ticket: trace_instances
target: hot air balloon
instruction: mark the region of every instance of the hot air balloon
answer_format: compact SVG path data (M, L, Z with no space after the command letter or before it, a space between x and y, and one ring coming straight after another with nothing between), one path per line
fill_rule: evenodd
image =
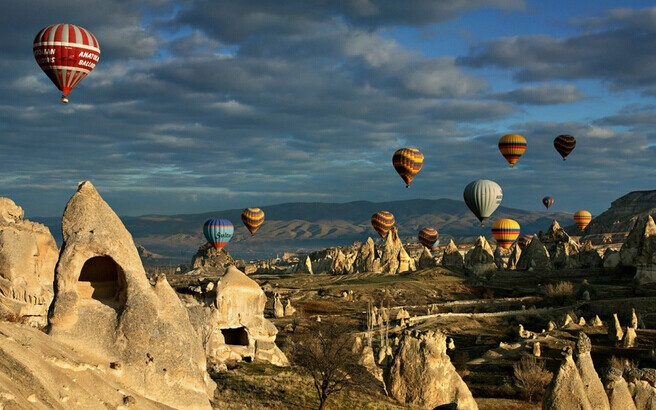
M533 236L534 235L522 235L517 241L517 243L520 249L523 250L526 245L532 240Z
M581 230L585 230L592 218L592 216L590 212L586 210L578 210L574 215L573 219L576 224Z
M512 169L514 166L526 150L527 144L526 139L522 136L518 134L507 134L500 138L498 144L499 150L504 157L510 165Z
M489 218L493 212L497 209L501 202L503 197L503 193L501 188L496 182L489 180L476 180L466 186L463 193L464 200L469 209L475 214L483 227L483 221Z
M264 222L265 215L263 211L259 208L254 208L250 207L243 210L241 217L243 223L252 235L256 234L255 233Z
M393 165L395 169L404 181L406 184L406 188L408 188L410 183L421 169L423 164L424 158L423 154L416 148L403 148L396 151L393 156Z
M234 229L233 224L229 220L223 219L210 219L205 222L203 228L203 232L208 242L212 244L214 248L221 249L229 242L233 235Z
M520 231L520 226L515 220L509 219L502 219L494 222L491 229L493 237L494 237L500 247L504 249L509 249L512 243L516 240L519 235Z
M554 201L553 197L548 196L544 196L542 200L543 205L548 209L553 205Z
M436 229L428 227L421 230L418 234L418 238L421 244L430 250L432 249L438 238L438 232Z
M63 94L60 100L64 103L68 102L68 94L80 81L90 73L99 61L100 53L99 45L94 35L84 28L70 24L54 24L42 29L36 36L33 43L33 54L40 67Z
M566 157L573 151L576 145L576 140L573 136L569 135L558 135L554 140L554 145L555 149L559 152L565 162Z
M383 239L395 223L394 215L388 211L377 211L371 218L371 223L373 227Z

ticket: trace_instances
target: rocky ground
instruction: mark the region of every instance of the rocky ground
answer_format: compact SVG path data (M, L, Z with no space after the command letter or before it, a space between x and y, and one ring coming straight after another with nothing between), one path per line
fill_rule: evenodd
M406 329L432 330L441 329L454 341L455 348L448 351L451 361L472 392L480 408L493 409L508 409L519 403L516 408L531 408L524 402L513 378L513 365L526 355L530 355L535 340L541 343L541 359L550 371L555 372L560 365L562 347L573 346L581 330L592 339L592 358L599 374L613 356L629 359L643 367L656 367L653 350L656 342L656 319L656 291L645 288L636 296L630 282L635 272L621 269L584 269L523 272L515 271L500 271L488 276L490 280L470 278L458 269L438 267L394 275L354 274L347 275L309 274L251 274L268 295L266 313L280 330L276 342L283 351L288 351L296 328L320 317L324 320L331 318L349 324L355 332L365 333L368 305L390 307L393 315L400 308L406 309L410 317L401 326L398 320L390 320L388 337L391 341ZM303 407L312 398L305 388L289 387L301 385L303 377L288 370L267 369L244 363L239 369L231 371L215 380L226 398L249 394L254 407L267 407L271 397L280 396L280 404ZM612 322L612 314L616 312L623 327L629 324L631 308L636 308L640 319L637 347L626 348L609 340L607 324ZM273 297L277 292L284 304L288 298L297 311L292 317L274 318ZM173 286L182 289L211 279L211 275L200 276L174 275L171 280ZM573 286L567 295L547 296L547 286L569 281ZM395 404L381 395L372 395L363 400L375 404L373 408L394 408ZM582 317L588 324L581 326L574 324L548 331L550 320L560 327L567 313L577 322ZM526 331L537 333L536 338L522 338L517 334L520 323ZM250 394L258 387L267 390L282 389L277 394ZM374 351L378 347L382 325L374 328ZM359 399L342 396L335 399L337 409L343 403ZM605 325L595 327L589 324L597 314ZM296 384L287 381L294 377L300 378ZM275 377L264 377L270 371ZM585 290L591 299L586 301Z

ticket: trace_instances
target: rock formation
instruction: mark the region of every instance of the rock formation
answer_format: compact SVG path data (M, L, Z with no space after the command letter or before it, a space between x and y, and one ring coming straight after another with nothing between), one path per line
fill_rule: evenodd
M636 329L631 327L627 327L626 331L622 340L623 346L625 348L632 348L636 346L637 342L637 338Z
M579 268L578 256L579 248L577 243L573 241L555 219L549 228L546 233L537 235L539 239L545 247L552 263L553 267L557 269L570 268Z
M485 273L497 270L492 249L484 236L479 236L476 241L475 246L466 253L464 260L464 265L467 272L477 276L480 275L484 275Z
M499 246L497 246L494 251L494 262L498 270L502 270L505 269L508 263L508 258L511 252L510 249L506 250Z
M613 316L613 323L609 323L608 328L608 332L609 340L613 342L618 342L622 341L624 334L617 315L616 312Z
M507 270L515 270L516 268L522 253L521 249L517 243L512 244L510 250L510 255L509 255L506 267Z
M591 325L594 327L599 327L603 326L603 322L601 320L598 315L595 315L595 316L591 322Z
M376 255L375 244L372 238L370 236L360 247L357 255L354 262L353 267L353 271L361 273L370 272L378 273L380 270L380 261L376 259Z
M396 227L392 227L386 236L383 245L379 251L380 255L380 267L381 273L393 274L416 270L415 264L413 259L409 257L403 246L403 244L398 235L398 230Z
M206 372L206 361L200 337L190 323L187 311L164 276L157 277L154 284L149 283L132 238L119 218L104 201L90 182L82 182L67 205L62 218L63 245L55 272L55 297L50 309L49 333L57 340L95 358L102 363L118 363L122 370L122 377L139 393L148 398L176 408L210 408L209 397L213 396L215 385Z
M636 346L637 342L637 336L636 332L638 325L638 319L634 308L633 308L631 317L630 324L627 328L622 341L624 348L632 348Z
M637 410L637 409L633 400L626 381L622 376L622 371L615 368L609 367L604 375L604 385L608 397L611 410Z
M301 259L296 266L288 270L293 273L326 273L335 274L366 273L370 272L379 273L393 274L416 270L415 260L410 257L399 238L397 229L393 227L389 232L382 245L376 246L371 238L361 245L357 243L351 246L339 247L334 247L310 253L305 259Z
M607 248L604 252L602 266L605 268L615 268L620 264L621 260L619 251L611 248Z
M446 336L440 332L424 332L404 333L386 379L388 390L391 396L400 402L412 404L431 409L440 405L456 402L458 409L466 410L477 409L478 407L471 393L454 368L446 352Z
M646 409L650 410L656 408L656 389L646 381L642 380L636 380L629 384L629 390L631 394L636 408L639 409Z
M418 261L418 267L421 269L431 268L437 266L437 264L434 257L429 250L425 247L424 247L422 252Z
M292 300L288 299L286 304L284 308L284 316L286 317L293 316L296 311L296 309L292 306L291 301Z
M312 269L312 264L311 260L309 256L305 256L305 258L301 258L295 269L293 273L305 273L312 274L314 273Z
M651 265L656 263L656 225L651 216L642 216L637 219L633 228L627 237L620 250L621 265L628 266Z
M548 251L537 236L534 236L532 240L527 244L522 252L519 260L517 264L517 270L534 270L536 269L541 270L547 270L552 268L552 265Z
M540 342L537 342L537 341L533 344L532 348L532 352L533 356L538 357L542 356L541 355L541 347Z
M574 409L585 410L592 410L593 408L586 393L585 387L578 370L572 358L572 352L571 348L567 347L564 352L564 358L557 372L545 391L542 403L542 409L547 410L570 410Z
M281 318L285 316L284 311L284 307L281 301L279 293L275 293L274 296L273 309L273 313L275 318Z
M18 317L35 326L44 327L47 322L47 311L53 297L53 284L54 272L58 257L58 250L54 240L49 230L46 226L23 219L23 209L8 198L0 198L0 320L4 317Z
M582 268L598 268L603 266L603 260L596 249L593 246L592 242L588 240L584 242L579 251L579 262Z
M232 257L224 248L218 249L213 246L209 243L205 243L199 247L198 251L193 257L191 263L192 269L204 269L211 270L220 274L224 274L228 266L232 265L235 263Z
M577 343L577 356L576 363L583 385L584 390L591 405L593 410L610 410L609 402L605 392L603 384L596 371L591 356L591 342L589 338L585 333L581 332Z
M275 344L275 340L277 333L276 327L264 317L264 310L266 302L266 296L258 284L232 265L217 284L216 298L211 309L206 347L207 357L213 362L224 362L230 360L253 360L266 362L281 366L288 366L288 360Z
M316 273L345 274L352 273L352 264L356 254L347 251L349 254L348 258L341 248L333 247L314 252L308 255L311 262L311 272Z
M446 267L463 268L464 264L464 259L462 255L453 241L451 239L445 250L443 256L442 261L442 265Z

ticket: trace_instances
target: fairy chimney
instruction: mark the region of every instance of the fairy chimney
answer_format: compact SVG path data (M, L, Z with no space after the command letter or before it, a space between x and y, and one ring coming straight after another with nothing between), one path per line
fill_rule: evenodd
M163 275L156 278L154 285L149 282L132 238L119 218L102 198L91 183L87 181L79 184L78 189L66 206L62 220L63 245L55 272L55 297L50 309L49 332L55 339L77 350L86 352L101 363L117 362L122 365L123 378L139 393L150 399L175 408L210 408L209 398L213 396L215 385L206 371L206 361L200 338L190 323L187 311Z

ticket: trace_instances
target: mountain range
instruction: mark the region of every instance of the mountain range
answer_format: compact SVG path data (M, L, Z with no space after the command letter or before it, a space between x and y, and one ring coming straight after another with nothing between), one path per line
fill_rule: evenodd
M367 237L380 238L370 225L371 215L380 210L388 210L394 214L399 233L404 241L417 241L417 232L424 227L432 226L438 230L442 241L454 238L459 242L481 235L490 236L491 221L487 221L484 228L462 201L447 199L416 199L376 203L365 201L342 203L288 203L262 207L266 217L264 224L252 237L242 224L240 217L242 208L195 214L126 216L121 218L136 242L154 254L163 256L159 260L174 263L188 262L200 245L205 242L202 232L203 223L209 218L222 218L231 220L235 226L234 236L226 248L235 258L254 259L273 257L285 251L306 252L331 246L351 244L355 241L365 241ZM529 211L501 206L494 213L492 220L511 217L519 222L523 233L535 233L541 230L546 230L554 219L567 222L571 221L571 213L546 211ZM31 219L48 225L56 240L61 244L61 219L54 217Z

